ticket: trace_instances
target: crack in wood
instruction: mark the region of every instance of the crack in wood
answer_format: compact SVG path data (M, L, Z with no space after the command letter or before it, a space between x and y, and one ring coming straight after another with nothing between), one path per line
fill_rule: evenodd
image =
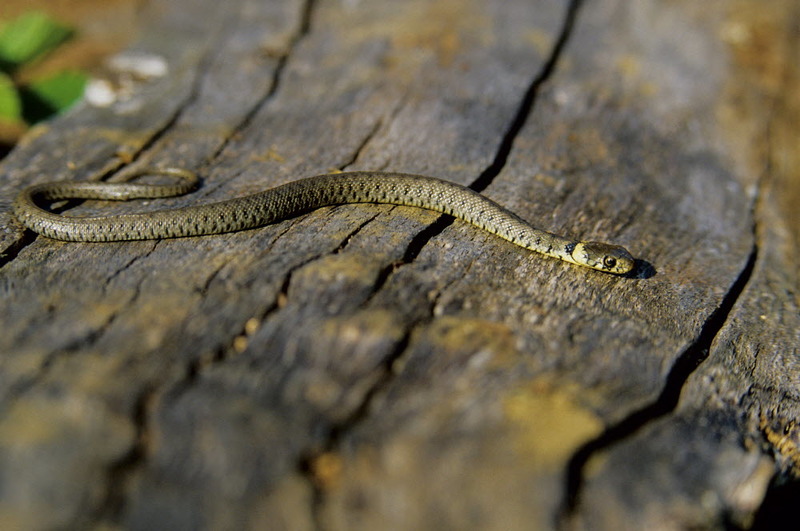
M344 171L351 166L356 163L367 146L383 126L383 118L379 118L361 142L353 152L352 156L345 162L339 166L339 170Z
M458 278L453 279L443 286L430 300L433 315L438 317L444 314L444 307L439 306L442 296L451 288L457 284L464 281L469 275L473 267L476 263L478 259L472 259L467 262L467 264L462 273Z
M231 142L236 138L252 123L256 116L273 98L279 89L284 72L293 53L297 46L311 32L311 22L315 8L316 0L306 0L303 4L300 11L300 19L297 30L289 39L287 46L277 57L277 62L272 74L271 82L266 92L255 103L239 122L232 128L230 132L217 148L207 159L205 166L211 166L222 154Z
M786 523L796 519L796 503L800 496L800 480L787 480L778 476L770 484L761 505L755 515L752 526L750 531L765 531L784 528Z
M298 461L297 469L304 477L312 489L312 519L316 529L325 529L323 513L325 503L326 487L318 476L316 463L322 458L339 454L343 439L371 415L374 401L378 395L385 391L402 372L403 361L408 355L408 350L412 337L416 330L429 324L437 317L436 306L444 291L467 275L475 261L470 261L462 277L444 286L430 300L427 316L413 321L407 327L406 331L391 351L383 360L380 367L381 373L373 384L365 392L362 399L347 417L329 428L324 444L319 449L309 450ZM368 301L377 292L373 292Z
M475 191L482 192L489 186L505 167L515 141L531 114L541 87L550 77L554 71L565 46L572 32L578 12L583 0L571 0L566 12L565 18L554 45L542 68L531 81L508 128L504 134L492 161L468 187ZM455 219L447 215L440 215L435 221L416 235L408 245L401 261L387 265L381 272L376 283L375 292L379 291L398 268L413 262L429 242L454 223Z
M345 250L354 237L360 233L366 226L377 218L381 213L376 213L361 223L343 239L337 248L333 250L334 251L329 254L333 255L338 254Z
M562 527L569 527L568 523L580 503L581 492L584 481L584 472L586 465L594 455L630 437L647 425L673 412L677 406L683 389L688 378L707 358L714 340L727 321L733 307L739 298L752 275L758 255L758 247L755 239L749 255L744 266L717 308L709 315L695 340L679 355L668 373L664 387L655 401L631 413L618 422L607 427L600 435L581 446L572 456L567 465L565 487L560 518Z
M23 228L20 232L20 236L0 253L0 271L7 264L14 260L22 251L36 240L37 234L31 230Z
M365 137L361 143L356 149L350 159L338 167L342 171L346 171L358 162L362 154L371 141L373 140L380 130L391 125L405 106L409 96L409 94L406 90L398 99L389 112L389 113L381 117ZM374 171L381 171L388 164L388 160L382 168L374 168Z
M557 518L557 525L562 528L570 528L570 522L579 507L584 478L585 466L594 455L630 437L649 424L672 413L677 408L681 394L689 377L709 356L712 344L727 322L730 314L751 278L758 258L761 235L760 210L766 208L764 188L772 173L771 157L766 157L765 170L757 180L755 193L751 203L752 233L753 243L746 263L718 306L705 321L698 336L676 360L667 376L664 387L655 401L631 413L620 421L608 427L599 436L580 447L569 460L565 475L565 484L561 511ZM774 508L768 492L758 513L764 512L763 521L769 521ZM796 483L785 490L777 489L778 498L786 492L798 492ZM637 270L644 270L653 266L645 262ZM763 528L757 516L753 528ZM770 128L767 126L767 144L770 144ZM630 221L626 221L617 231L622 231Z
M158 245L159 241L151 242L150 249L144 253L135 255L110 275L100 287L104 294L106 292L108 287L116 278L129 269L136 263L151 256L155 249Z
M775 461L776 473L769 485L758 509L755 514L751 529L756 530L776 529L794 517L794 503L789 503L800 499L800 478L790 471L782 470L776 457L782 455L788 448L790 461L799 461L793 445L791 424L785 424L781 434L771 434L763 411L760 415L759 431L770 448L761 448ZM780 111L777 99L772 102L770 113L766 121L765 133L766 155L764 159L764 172L758 179L754 201L753 214L756 224L754 235L757 241L763 241L765 237L764 233L767 229L763 212L772 207L767 200L769 195L766 189L772 185L775 173L781 171L775 168L775 154L774 129L776 117ZM750 370L755 372L761 352L760 346L755 346ZM798 401L797 396L789 395L783 391L780 401ZM746 394L751 394L762 386L751 382ZM783 76L784 94L788 86L788 70ZM777 392L778 388L772 388L771 392Z
M126 487L135 471L145 461L149 451L149 445L152 440L150 418L159 392L157 387L147 387L139 395L136 400L132 417L135 434L133 443L129 451L109 467L106 474L107 479L105 496L94 516L89 520L95 522L110 522L119 524L126 504Z
M129 478L146 462L149 425L149 411L155 398L169 385L175 388L190 387L204 367L200 361L189 364L182 382L158 385L143 392L139 398L132 418L136 433L136 438L130 452L109 468L107 475L108 479L104 501L100 504L95 521L119 521L126 507L126 485ZM236 133L247 127L259 110L270 100L277 90L288 59L297 43L309 32L312 13L315 0L307 0L304 5L298 30L292 37L286 53L279 58L269 90L245 116L229 136L225 138L217 149L207 160L206 166L219 157ZM211 53L207 52L198 64L197 72L192 83L192 89L186 100L178 107L173 115L134 155L132 162L138 159L174 126L188 107L199 98L200 84L211 60ZM215 354L213 362L220 362L227 358L226 349L221 349ZM278 306L278 297L275 302L267 309L266 316ZM284 282L282 290L287 289L291 271Z
M236 338L252 335L252 331L248 332L248 323L252 321L258 322L260 327L279 310L285 306L288 299L288 292L291 280L295 272L329 254L337 254L346 248L351 239L357 234L379 214L375 214L360 224L344 237L338 245L330 252L316 254L291 267L286 273L272 302L256 316L252 316L246 320L239 333L233 335L228 345L218 348L211 357L200 356L188 365L185 376L181 381L174 384L174 389L189 388L194 384L201 373L209 367L229 359L237 353ZM290 225L275 240L290 230ZM218 274L220 267L214 274Z
M478 177L469 187L478 192L484 191L504 168L515 141L531 114L541 87L552 75L572 32L581 5L583 0L571 0L566 13L564 21L554 45L546 61L538 74L529 85L516 114L503 138L493 161Z
M316 529L325 529L323 513L326 492L324 487L316 477L314 464L321 456L337 454L344 438L370 415L373 402L376 396L389 386L399 373L396 368L406 354L413 333L417 326L425 324L424 320L423 322L411 325L395 346L391 353L383 360L381 373L374 384L365 392L362 400L346 418L330 427L325 438L325 442L319 450L307 452L298 462L298 470L311 486L312 492L312 519Z
M122 312L122 308L130 305L138 298L139 292L138 287L133 296L124 304L109 314L105 320L96 328L79 337L74 339L61 348L45 355L36 373L28 379L17 382L8 388L6 393L0 397L0 403L5 404L6 408L13 402L41 383L49 373L53 365L59 360L80 352L88 345L95 343L112 324Z
M202 285L197 288L197 292L201 295L205 296L208 292L215 279L216 279L225 267L237 260L237 255L232 255L210 273ZM272 250L277 242L295 226L299 219L295 218L294 220L287 220L284 228L269 242L268 246L264 249L263 254L268 255Z
M313 462L321 455L337 452L342 440L369 415L375 397L390 385L397 375L394 368L406 353L413 330L435 319L434 306L431 305L428 317L411 324L394 350L384 361L382 374L364 395L363 399L350 416L330 429L322 450L303 457L298 464L298 469L308 481L313 491L312 516L317 529L324 529L322 512L325 501L325 490L315 481ZM532 111L540 89L553 72L571 33L582 0L571 0L555 44L543 67L531 81L501 142L492 161L468 187L480 193L484 191L504 168L516 140ZM429 241L440 234L455 221L451 216L441 215L432 223L414 236L408 244L401 260L390 263L381 270L374 285L372 293L365 304L380 291L398 268L411 263L417 258ZM434 299L439 298L441 291Z

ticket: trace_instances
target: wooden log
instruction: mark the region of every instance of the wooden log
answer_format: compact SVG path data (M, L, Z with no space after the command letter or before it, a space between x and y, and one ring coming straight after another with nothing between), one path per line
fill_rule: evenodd
M164 61L168 74L142 81L108 108L85 104L32 135L0 165L0 323L0 517L12 527L431 529L488 529L748 526L769 521L772 501L795 485L780 483L797 469L797 321L795 250L780 189L792 178L766 179L789 148L763 139L769 130L795 131L793 122L776 111L782 93L748 57L765 42L796 41L783 17L793 9L788 1L712 3L603 0L568 4L554 0L489 2L412 0L362 2L173 0L150 5L142 41L126 54ZM641 260L635 276L615 277L539 257L461 222L408 207L349 205L324 209L255 230L220 236L108 244L62 244L21 230L8 209L14 194L26 184L62 179L121 179L148 164L196 169L205 181L198 193L158 203L170 207L224 199L330 170L373 169L429 174L471 186L551 232L626 245ZM155 205L86 203L69 207L69 215L114 214ZM790 78L790 47L775 52L780 80ZM774 32L763 37L761 21L746 10L768 13Z

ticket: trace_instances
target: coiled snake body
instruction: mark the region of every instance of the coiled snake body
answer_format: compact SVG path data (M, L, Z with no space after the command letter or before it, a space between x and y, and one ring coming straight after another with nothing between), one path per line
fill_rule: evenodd
M624 274L633 270L635 261L624 247L603 243L572 240L535 228L513 213L469 188L435 178L408 174L377 172L354 172L322 175L298 180L258 193L215 203L142 213L97 217L69 217L47 211L36 203L40 200L89 199L122 200L168 197L185 194L197 187L197 178L193 172L176 168L148 169L137 174L160 174L180 177L183 182L173 185L158 185L131 183L79 182L57 182L31 186L20 193L13 205L15 215L27 228L50 238L69 241L98 242L171 238L225 233L262 226L325 206L352 203L379 203L418 207L444 213L469 223L527 249L572 263L611 273Z

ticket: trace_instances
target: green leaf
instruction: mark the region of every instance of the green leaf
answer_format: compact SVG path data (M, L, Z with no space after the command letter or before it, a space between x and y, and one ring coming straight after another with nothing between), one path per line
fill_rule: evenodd
M27 90L33 93L42 101L46 103L58 112L66 109L82 96L88 77L85 73L72 70L62 71L48 77L36 80L27 86Z
M9 121L19 121L22 116L22 105L20 97L14 84L10 77L0 71L0 120Z
M24 115L27 123L34 123L66 109L78 100L82 95L89 77L83 73L75 71L63 71L49 77L36 80L22 89L22 95L24 106Z
M59 23L45 13L33 11L24 14L0 28L0 64L4 65L6 69L12 69L29 62L49 52L72 36L73 30Z

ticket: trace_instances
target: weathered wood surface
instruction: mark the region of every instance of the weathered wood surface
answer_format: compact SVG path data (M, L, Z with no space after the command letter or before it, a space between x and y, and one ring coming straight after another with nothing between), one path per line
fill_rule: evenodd
M591 0L574 7L558 0L428 1L173 0L151 3L139 50L159 55L170 65L167 77L141 82L130 97L105 110L85 105L33 135L0 165L0 249L4 249L0 278L0 520L9 528L124 526L129 528L466 529L745 527L767 521L798 466L798 327L795 233L786 215L797 110L780 89L796 86L796 37L788 30L792 3ZM162 202L167 206L222 199L334 169L382 169L431 174L472 186L546 229L625 245L644 261L636 278L614 278L533 255L463 224L410 208L363 205L328 208L261 229L217 237L98 245L59 243L20 231L7 208L22 185L54 179L115 178L149 163L198 169L205 186L192 196ZM143 205L83 204L69 210L73 214L126 212ZM776 59L762 69L760 52Z

